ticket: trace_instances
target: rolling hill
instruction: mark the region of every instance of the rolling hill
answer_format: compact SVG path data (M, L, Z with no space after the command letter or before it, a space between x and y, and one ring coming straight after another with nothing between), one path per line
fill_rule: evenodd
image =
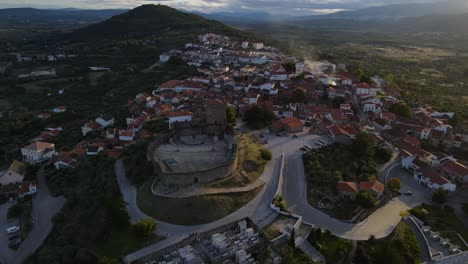
M247 35L247 33L234 29L214 20L209 20L195 14L185 13L173 8L162 5L143 5L125 13L115 16L102 22L79 29L71 33L68 37L74 40L86 40L119 39L136 39L151 36L161 37L170 35L173 36L191 35L206 32L211 32L224 34L236 37L242 37Z

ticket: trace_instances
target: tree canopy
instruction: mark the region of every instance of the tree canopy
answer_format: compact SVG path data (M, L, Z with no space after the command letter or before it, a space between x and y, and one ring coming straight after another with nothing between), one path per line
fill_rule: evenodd
M246 121L250 127L257 129L263 128L272 122L274 118L274 114L271 110L264 106L254 105L245 113L245 117Z
M295 89L291 97L291 102L304 103L306 103L308 100L307 94L304 90L300 89Z
M411 117L411 109L405 104L400 103L396 103L392 105L391 105L389 109L389 111L401 117Z
M371 135L367 133L362 132L357 134L356 139L351 142L350 147L352 151L357 157L362 158L368 159L374 156L375 152L373 139Z
M227 122L230 124L235 123L236 119L236 115L235 108L231 107L227 107L226 110L226 114Z

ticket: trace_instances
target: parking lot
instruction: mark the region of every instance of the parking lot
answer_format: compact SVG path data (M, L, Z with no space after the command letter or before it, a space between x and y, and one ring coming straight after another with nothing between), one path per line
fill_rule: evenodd
M399 165L396 165L391 171L388 179L393 178L399 178L401 181L401 186L400 190L402 194L399 199L403 201L410 207L415 207L423 203L430 203L432 199L432 191L426 187L416 182L411 174ZM411 192L411 195L407 195L408 192Z
M1 263L5 263L7 262L3 259L7 256L13 254L13 252L8 246L10 241L6 229L12 226L19 226L19 224L18 219L13 220L9 221L7 218L7 212L9 207L15 203L11 202L8 201L0 205L0 261Z

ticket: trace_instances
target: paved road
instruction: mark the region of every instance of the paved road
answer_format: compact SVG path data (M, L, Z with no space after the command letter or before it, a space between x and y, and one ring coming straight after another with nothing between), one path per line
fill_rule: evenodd
M16 252L9 249L6 243L7 248L0 247L0 251L1 255L0 258L4 263L11 264L21 263L25 258L34 253L36 249L40 247L43 242L47 237L53 226L52 220L53 216L59 212L65 202L64 197L53 197L50 193L48 188L43 170L41 169L37 176L38 185L37 188L37 195L33 202L33 228L31 232L23 242L20 247ZM3 234L5 230L0 230ZM1 215L1 217L7 217L2 215Z
M223 218L209 224L194 226L180 226L167 223L156 220L158 227L155 233L169 238L160 242L146 247L126 256L126 260L132 260L156 251L165 247L188 236L188 234L195 232L203 232L244 218L249 217L260 226L265 226L276 218L277 214L270 207L270 203L273 198L277 188L280 163L281 149L286 148L292 142L302 142L303 139L306 142L318 137L310 135L304 135L297 139L290 137L277 137L271 138L268 147L272 152L273 158L265 167L264 172L260 178L265 184L263 190L251 201L243 207L229 215ZM136 196L137 190L129 181L125 175L124 163L120 160L118 160L115 167L117 179L124 199L127 203L127 210L132 222L142 218L150 218L138 208L136 201Z
M352 240L367 240L371 234L378 238L385 237L391 233L401 219L400 212L423 202L429 202L430 198L425 192L424 188L420 186L408 176L404 178L400 168L391 164L390 168L384 170L384 174L388 173L390 177L403 177L403 186L408 186L415 193L414 196L402 196L395 198L371 215L363 222L356 224L347 223L333 218L313 207L307 201L307 189L302 159L302 152L293 149L296 145L292 144L286 149L292 152L284 152L288 157L286 164L286 170L283 188L283 196L290 211L296 214L303 216L305 222L312 224L318 227L328 229L334 234L340 237Z
M306 184L300 148L305 144L313 146L318 139L323 137L305 134L296 139L291 137L270 137L268 147L273 152L273 160L266 166L263 175L259 178L266 183L264 188L256 198L237 211L219 220L205 225L193 226L179 226L158 221L157 234L169 237L158 243L150 245L127 256L126 260L132 260L156 251L183 239L193 232L202 232L250 216L258 225L263 226L274 220L276 216L269 207L277 187L281 152L286 156L286 173L282 188L283 196L290 211L303 216L305 221L318 227L329 229L334 234L340 237L353 240L367 240L371 234L379 238L389 235L401 219L400 212L421 202L427 202L427 196L422 195L408 196L402 196L394 199L371 215L367 220L358 224L351 224L334 219L309 205L306 196ZM130 183L126 177L122 161L116 161L116 173L123 197L127 204L127 210L132 221L147 217L138 207L136 203L136 189ZM383 173L389 173L390 177L402 177L398 166L385 169ZM420 188L410 177L406 177L404 183L415 184L410 187L414 192Z

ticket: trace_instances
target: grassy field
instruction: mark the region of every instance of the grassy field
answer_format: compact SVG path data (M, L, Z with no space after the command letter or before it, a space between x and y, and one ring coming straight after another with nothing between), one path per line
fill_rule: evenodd
M175 199L159 197L152 194L151 189L152 181L149 181L139 187L137 197L137 202L140 209L148 215L162 221L174 224L185 225L194 225L205 224L219 219L237 210L256 197L263 187L259 187L251 191L243 193L237 193L222 195L207 195L195 197Z
M217 188L239 187L247 185L252 183L256 181L262 174L266 165L266 161L262 159L260 154L262 149L265 148L261 144L257 143L252 135L242 134L239 138L238 153L237 168L233 175L225 179L209 184L208 187Z
M368 255L370 259L370 263L388 264L401 263L421 263L422 260L419 245L414 234L407 224L403 221L401 221L392 233L392 234L385 238L380 240L370 239L367 241L358 242L358 246L364 249L366 255Z
M459 233L463 237L465 241L468 241L468 230L465 229L463 225L452 211L439 206L424 205L410 210L410 212L431 227L432 231L439 231L442 237L450 239L452 243L460 246L463 251L468 249L458 236ZM425 214L421 209L425 209L429 214Z

